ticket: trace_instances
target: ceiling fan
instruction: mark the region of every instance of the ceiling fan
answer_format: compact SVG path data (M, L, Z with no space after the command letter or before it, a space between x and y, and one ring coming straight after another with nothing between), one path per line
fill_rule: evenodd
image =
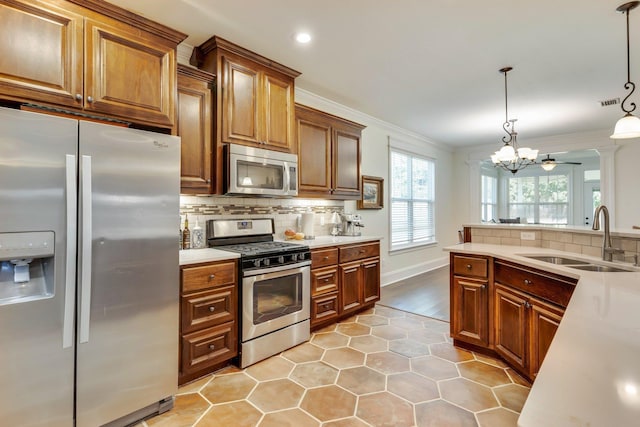
M548 172L552 170L559 164L581 165L583 163L577 162L556 161L554 158L550 158L550 154L547 154L547 157L541 160L540 164L543 169Z

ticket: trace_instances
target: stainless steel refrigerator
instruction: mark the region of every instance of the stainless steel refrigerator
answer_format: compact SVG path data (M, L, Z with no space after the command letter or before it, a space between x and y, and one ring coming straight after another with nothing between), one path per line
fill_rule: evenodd
M0 107L0 426L100 426L117 420L114 425L125 425L154 411L170 409L177 386L179 268L176 227L179 216L179 139L172 136Z

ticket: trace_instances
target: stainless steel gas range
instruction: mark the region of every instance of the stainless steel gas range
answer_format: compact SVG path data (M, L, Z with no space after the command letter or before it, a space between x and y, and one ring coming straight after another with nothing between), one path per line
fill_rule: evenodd
M240 367L243 368L308 340L310 336L310 249L305 245L273 240L274 228L273 219L244 219L210 220L207 225L208 246L241 254L239 278L241 323Z

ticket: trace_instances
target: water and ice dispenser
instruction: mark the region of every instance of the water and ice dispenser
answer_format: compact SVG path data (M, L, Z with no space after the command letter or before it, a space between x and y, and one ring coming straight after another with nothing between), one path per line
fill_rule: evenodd
M54 233L50 231L0 233L0 305L12 304L53 297L54 293Z

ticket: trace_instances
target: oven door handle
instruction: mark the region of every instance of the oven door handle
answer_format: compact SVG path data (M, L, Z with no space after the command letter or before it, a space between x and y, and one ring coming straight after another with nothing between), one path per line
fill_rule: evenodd
M268 267L260 269L255 270L243 271L243 277L249 277L280 272L283 271L295 270L296 269L311 265L311 261L303 261L298 263L278 266Z

